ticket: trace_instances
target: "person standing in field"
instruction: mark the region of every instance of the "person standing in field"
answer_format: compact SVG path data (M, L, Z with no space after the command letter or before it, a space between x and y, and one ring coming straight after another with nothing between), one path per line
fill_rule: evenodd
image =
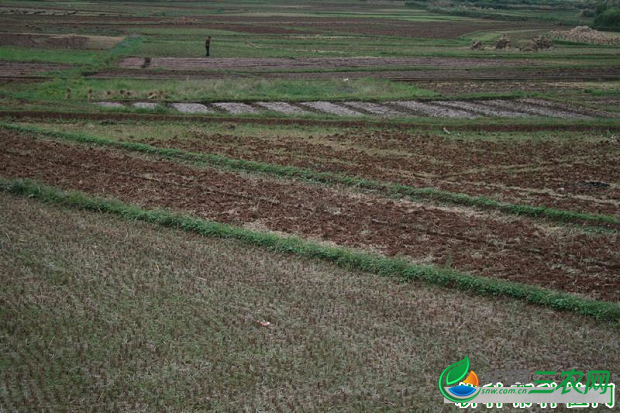
M210 52L211 36L208 36L205 42L206 53L206 57L208 57L210 56Z

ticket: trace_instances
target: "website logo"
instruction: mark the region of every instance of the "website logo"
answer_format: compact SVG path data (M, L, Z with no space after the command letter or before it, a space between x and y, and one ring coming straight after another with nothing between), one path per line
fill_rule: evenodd
M457 403L471 401L478 395L479 389L479 381L478 377L474 371L469 369L470 365L469 358L465 358L447 367L441 374L439 378L439 386L440 390L446 399Z
M487 372L482 381L470 367L469 357L465 358L449 366L440 374L438 382L439 389L444 398L444 403L453 403L462 408L476 408L481 405L500 408L505 404L510 404L516 408L530 408L536 405L542 408L554 408L563 403L567 408L602 407L614 408L615 404L615 385L610 382L611 374L609 370L592 370L585 372L572 369L562 372L543 370L530 371L526 369L501 371L495 370Z

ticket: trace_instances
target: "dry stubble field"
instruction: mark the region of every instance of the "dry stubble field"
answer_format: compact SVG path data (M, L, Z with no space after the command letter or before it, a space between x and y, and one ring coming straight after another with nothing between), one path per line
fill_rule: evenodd
M72 211L0 194L2 235L0 244L3 314L3 364L12 368L1 370L3 410L93 410L122 411L183 410L398 410L435 411L440 403L435 394L437 373L456 352L471 354L480 370L492 369L498 362L530 368L563 369L567 364L586 369L618 365L618 331L589 319L510 301L469 296L419 283L400 283L365 273L345 271L329 265L286 257L229 241L216 240L88 212Z
M620 213L620 125L617 120L618 52L612 47L559 43L553 50L534 54L468 50L472 38L494 39L507 30L518 42L556 27L550 20L498 21L436 14L399 5L321 1L289 7L279 3L145 3L76 2L70 11L62 4L14 1L0 6L0 212L0 410L212 411L446 411L437 388L437 377L446 366L468 355L477 373L494 369L611 370L614 381L619 361ZM397 119L335 118L302 102L337 102L339 108L395 109L394 100L431 101L434 110L469 112L497 104L487 117L449 119L410 112ZM202 113L184 116L166 109L175 104L200 105L306 108L311 115L262 113ZM216 59L202 59L204 33L214 34ZM109 111L92 103L104 99L121 106ZM501 117L518 109L529 110L528 117ZM153 105L134 111L130 104L147 101Z

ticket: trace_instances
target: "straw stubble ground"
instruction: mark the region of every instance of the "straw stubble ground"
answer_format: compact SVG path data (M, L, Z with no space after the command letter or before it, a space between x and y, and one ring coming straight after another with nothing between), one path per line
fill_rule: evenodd
M619 330L608 325L511 301L474 297L417 283L402 283L249 248L232 241L217 240L92 213L72 211L2 194L0 198L0 258L2 319L0 409L36 410L61 408L106 410L201 409L262 409L345 410L349 409L439 411L443 406L435 389L437 376L450 361L466 354L479 374L493 368L521 368L557 370L611 368L620 363Z

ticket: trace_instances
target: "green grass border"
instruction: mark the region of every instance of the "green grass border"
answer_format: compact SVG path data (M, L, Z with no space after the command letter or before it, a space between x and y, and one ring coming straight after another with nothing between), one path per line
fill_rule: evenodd
M582 298L571 294L563 293L525 284L471 275L447 268L425 265L411 264L402 259L385 257L340 247L330 247L307 241L294 236L281 236L265 232L254 231L163 210L146 210L134 205L126 204L116 200L108 200L73 191L65 191L27 180L0 178L0 190L12 194L66 207L116 215L131 221L142 221L210 237L237 240L249 245L256 246L272 251L289 254L304 258L326 261L348 270L359 270L383 276L389 276L409 280L417 280L478 295L511 298L556 310L566 311L608 322L616 323L620 322L620 306L611 302Z
M279 177L294 178L328 184L339 184L349 187L376 190L393 197L407 197L415 200L427 199L455 205L488 209L514 215L545 219L557 222L570 223L585 223L595 226L599 225L608 226L620 225L620 217L608 215L584 213L530 205L501 202L482 196L474 197L469 195L440 190L433 188L418 188L391 182L385 182L330 172L319 172L308 169L232 158L214 154L189 152L177 149L161 148L141 143L121 141L75 133L52 131L34 127L28 127L0 122L0 128L22 132L39 134L72 142L84 143L155 155L170 159L177 159L224 168L235 171L266 174Z

